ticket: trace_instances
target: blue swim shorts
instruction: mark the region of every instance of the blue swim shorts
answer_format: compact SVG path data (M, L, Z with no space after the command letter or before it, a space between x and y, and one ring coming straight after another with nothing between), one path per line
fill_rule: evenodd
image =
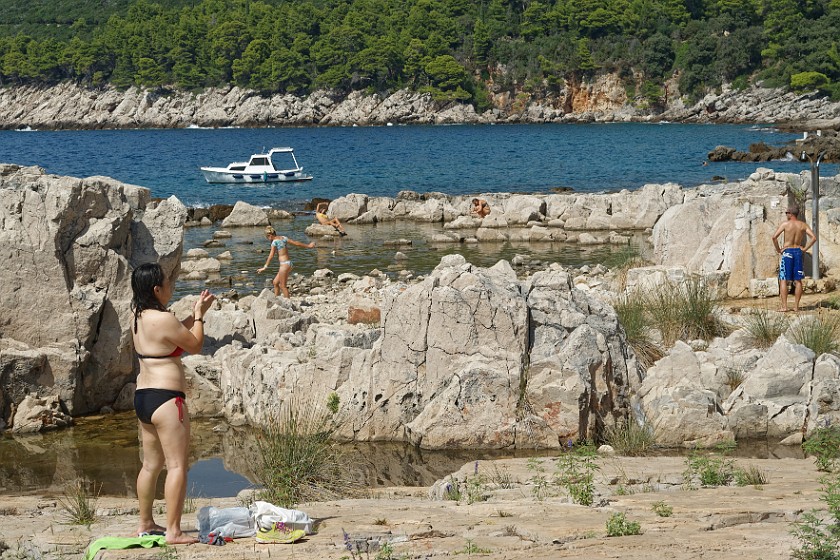
M779 268L779 280L784 280L789 281L794 280L801 280L804 278L803 261L803 251L799 248L785 248L782 253Z

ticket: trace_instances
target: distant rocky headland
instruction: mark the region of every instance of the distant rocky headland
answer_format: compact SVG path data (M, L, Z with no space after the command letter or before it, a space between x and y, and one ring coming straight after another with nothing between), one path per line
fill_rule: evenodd
M591 82L566 87L558 93L536 98L524 92L514 96L507 91L491 94L491 109L479 113L469 104L435 101L430 94L401 90L385 94L315 92L305 97L283 94L264 96L257 92L236 87L213 88L198 92L158 89L85 88L69 82L50 87L38 86L5 87L0 89L0 129L103 129L211 127L322 126L459 123L537 123L657 121L709 123L788 123L807 128L830 128L840 125L840 104L816 92L801 94L757 87L740 91L731 89L708 95L694 104L678 96L668 100L662 112L633 104L618 78L607 73Z

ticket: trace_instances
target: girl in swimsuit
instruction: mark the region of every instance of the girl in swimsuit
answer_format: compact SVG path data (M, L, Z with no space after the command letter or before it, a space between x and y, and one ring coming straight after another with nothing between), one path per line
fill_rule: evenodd
M308 248L315 248L315 242L306 244L278 235L272 226L267 226L265 230L265 238L271 242L271 250L264 267L258 269L257 272L262 273L269 265L276 252L280 266L277 274L273 280L274 292L275 296L279 296L282 290L283 297L290 298L287 286L287 279L292 267L292 263L288 254L287 244Z
M323 225L329 225L335 228L341 236L347 235L340 221L336 218L331 219L327 216L326 211L328 206L326 202L317 204L315 216L318 222Z
M190 423L185 401L186 379L180 356L182 352L200 353L204 338L204 316L216 298L206 290L202 292L194 306L194 315L181 322L166 307L172 295L172 284L158 263L148 263L137 267L132 274L132 332L134 347L139 359L139 370L135 393L135 409L138 415L143 451L143 464L137 479L140 522L138 533L165 532L167 544L187 544L197 542L195 538L184 534L180 526L187 486L188 456L190 433ZM165 465L167 471L164 490L167 520L166 527L158 526L153 519L153 504L158 477Z

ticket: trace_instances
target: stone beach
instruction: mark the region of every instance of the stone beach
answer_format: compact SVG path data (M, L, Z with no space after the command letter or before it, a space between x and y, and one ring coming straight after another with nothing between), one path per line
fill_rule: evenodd
M522 459L478 463L480 473L504 472L513 481L507 490L488 482L486 500L472 503L430 499L428 488L400 487L371 492L367 497L299 505L300 509L319 522L318 532L293 545L257 544L253 538L242 538L221 547L200 544L176 547L177 557L184 560L202 559L279 558L338 559L352 557L345 547L342 529L349 534L355 551L356 543L374 559L384 543L391 544L394 558L480 557L512 560L570 558L618 558L645 560L655 554L674 560L685 560L712 557L723 560L758 558L765 560L788 559L797 542L788 529L802 512L824 506L819 500L819 475L810 459L737 460L740 468L755 467L766 475L767 483L759 486L683 489L684 459L663 457L601 457L596 477L596 507L585 507L571 503L562 493L537 499L528 480L533 476ZM1 498L0 517L3 521L0 537L11 548L3 558L22 550L26 558L40 558L35 551L44 552L44 558L80 558L88 544L100 536L131 536L136 529L136 499L104 497L98 501L99 520L89 527L64 525L59 495ZM628 520L641 523L641 535L607 538L606 521L615 513L624 513ZM149 560L161 558L161 548L102 551L99 560ZM235 507L247 502L247 495L241 498L197 499L194 506ZM662 501L674 511L670 517L658 517L652 507ZM453 476L458 478L472 477L475 467L472 461ZM195 531L196 513L184 515L184 527ZM544 460L548 474L554 471L553 459ZM354 557L369 558L364 551Z

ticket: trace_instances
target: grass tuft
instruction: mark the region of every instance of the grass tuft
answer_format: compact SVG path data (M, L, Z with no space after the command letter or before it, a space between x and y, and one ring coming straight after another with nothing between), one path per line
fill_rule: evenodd
M345 495L352 486L347 474L346 458L332 438L338 427L333 413L322 406L308 402L289 401L282 404L278 416L269 422L257 439L257 444L260 460L257 470L257 478L264 488L259 494L260 499L288 508L294 507L302 501L331 499Z
M751 466L745 469L740 468L735 470L735 482L737 486L753 486L757 488L766 485L768 479L766 473L757 467Z
M645 423L641 424L632 419L628 419L617 423L616 425L608 427L605 434L605 442L614 448L618 454L626 456L640 456L645 454L655 443L655 434L653 429L649 424Z
M97 521L96 510L96 505L101 487L84 479L77 479L66 485L64 492L58 499L62 512L65 523L72 525L84 525L89 526Z
M699 339L710 340L714 337L725 333L726 329L718 316L718 305L716 296L709 287L701 278L693 277L681 283L667 283L647 296L649 311L653 324L658 325L662 334L664 344L668 347L672 346L677 339L686 340Z
M803 345L814 351L817 356L827 353L837 354L840 349L838 338L840 334L840 316L820 312L815 315L805 317L793 324L787 332L787 336L792 342Z
M707 340L726 333L726 327L720 318L717 297L701 278L691 278L681 283L667 283L649 291L639 291L622 296L614 305L619 321L624 329L629 343L643 365L648 366L664 356L664 351L654 335L656 331L660 332L662 345L666 348L673 346L676 340L690 340L700 338Z
M607 536L611 537L637 535L641 534L641 528L640 523L633 521L629 521L626 517L625 513L616 512L611 515L606 524Z
M744 321L744 328L753 340L757 347L764 348L768 348L789 328L789 322L786 317L778 313L768 311L763 309L747 315Z
M647 303L645 296L637 293L622 295L614 306L619 321L624 329L628 342L644 367L649 367L664 356L662 348L655 342L654 331L646 309Z

